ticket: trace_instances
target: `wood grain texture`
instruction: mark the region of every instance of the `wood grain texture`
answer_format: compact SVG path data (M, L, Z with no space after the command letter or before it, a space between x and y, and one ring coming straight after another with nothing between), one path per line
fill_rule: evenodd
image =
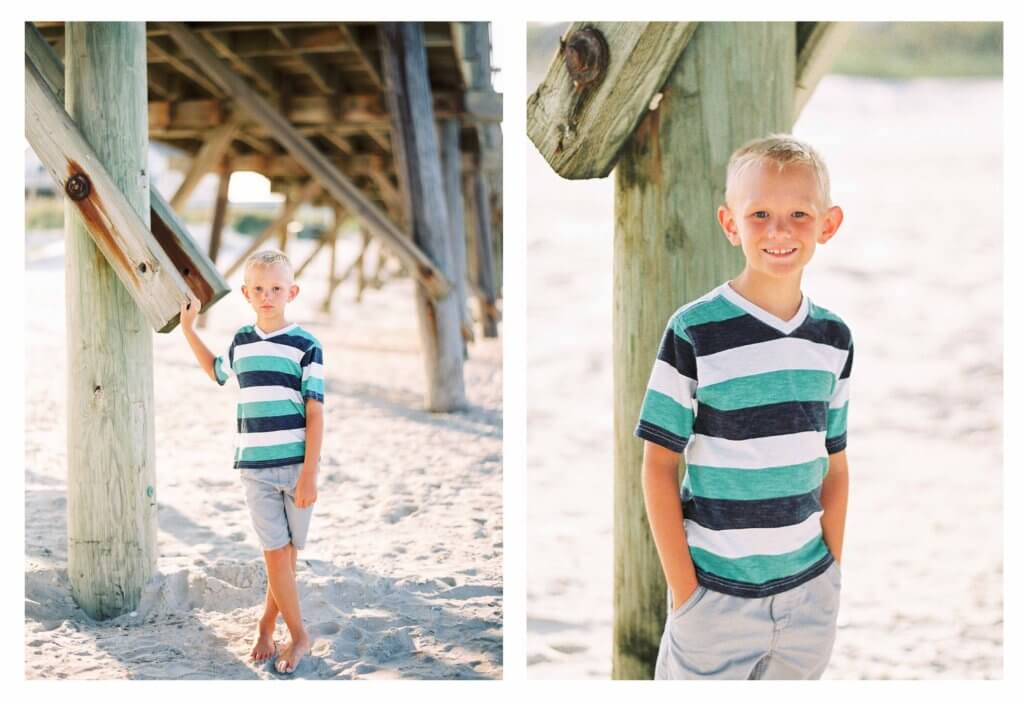
M460 313L461 327L464 339L473 340L472 324L467 304L466 275L466 234L465 211L462 193L461 154L460 149L460 125L458 121L450 119L441 121L440 127L443 158L443 167L445 195L450 227L449 240L451 248L453 269L452 274L455 285L455 293Z
M319 151L276 109L222 62L207 45L182 23L164 23L162 25L186 53L251 117L264 125L278 142L323 186L324 190L354 215L363 220L372 233L382 239L403 262L434 299L440 299L447 295L451 287L450 283L427 256L401 230Z
M68 481L68 573L75 602L93 619L101 620L123 614L137 608L145 583L156 570L157 538L153 397L152 333L143 314L97 249L70 199L65 205L68 377L67 427ZM146 109L145 30L143 23L70 23L67 28L66 107L95 151L95 162L115 179L114 186L138 219L149 215L149 193L145 174L147 152Z
M25 119L26 139L63 192L68 181L74 176L83 176L88 180L89 196L77 201L67 199L68 208L83 225L151 326L160 331L177 316L181 301L187 300L188 287L149 229L148 184L145 157L133 172L133 187L140 187L147 193L145 219L139 215L102 162L98 150L94 150L85 134L57 101L33 63L26 57L25 80ZM141 132L145 138L146 133L144 124Z
M227 152L241 125L241 115L236 113L225 122L208 133L203 145L195 155L183 180L169 202L171 208L177 212L182 212L185 205L202 178L219 164Z
M563 36L563 40L579 29L592 26L602 32L609 45L609 65L603 80L583 95L574 118L569 118L578 95L560 54L553 58L545 78L527 102L527 121L528 135L541 154L558 174L569 179L597 178L607 176L613 168L619 150L646 112L653 96L659 91L696 28L697 23L636 22L578 22L572 24Z
M793 121L794 123L822 77L827 73L839 51L846 42L854 28L854 22L817 22L812 23L799 47L796 62Z
M715 212L724 199L725 165L733 150L751 138L790 129L794 80L795 23L702 23L665 83L659 109L648 113L621 151L615 175L615 214L613 332L615 468L613 674L614 678L651 678L666 616L666 590L663 574L647 521L642 492L642 441L633 435L648 380L667 321L678 308L739 273L745 263L740 250L729 245L716 222Z
M390 113L394 120L394 147L398 161L404 164L416 245L431 259L444 277L451 281L456 275L450 238L451 233L438 137L434 116L421 23L382 23L380 30L384 74ZM416 293L419 324L426 375L426 407L432 412L450 412L466 405L463 372L464 348L461 331L462 315L459 308L457 295L451 293L442 299L433 299L419 284Z

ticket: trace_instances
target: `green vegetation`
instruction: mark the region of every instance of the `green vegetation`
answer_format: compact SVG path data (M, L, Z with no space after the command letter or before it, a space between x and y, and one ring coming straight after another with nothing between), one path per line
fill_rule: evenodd
M937 77L1002 77L1003 28L1000 22L896 22L892 23L859 23L837 57L831 72L842 74L892 78Z
M26 199L25 206L26 230L51 230L63 228L63 198L41 197L31 197Z

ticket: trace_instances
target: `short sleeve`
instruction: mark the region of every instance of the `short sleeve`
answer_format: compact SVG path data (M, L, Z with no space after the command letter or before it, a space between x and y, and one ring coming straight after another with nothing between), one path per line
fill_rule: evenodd
M315 342L304 354L300 363L302 369L301 392L303 399L312 399L324 403L323 355L321 346Z
M680 319L677 315L669 323L664 333L645 394L635 435L673 451L682 453L693 432L694 414L693 407L697 384L697 369L693 345Z
M214 372L217 383L222 386L235 374L233 366L236 344L236 340L233 339L227 353L214 359Z
M845 363L840 373L828 407L826 443L826 449L829 454L840 452L846 448L847 438L847 419L849 399L849 385L854 353L852 341L845 358Z

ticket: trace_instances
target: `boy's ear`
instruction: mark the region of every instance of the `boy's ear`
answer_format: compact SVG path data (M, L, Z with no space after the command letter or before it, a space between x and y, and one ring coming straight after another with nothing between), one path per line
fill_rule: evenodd
M726 205L721 205L717 211L717 220L721 227L726 237L733 246L739 246L741 243L736 224L735 219L731 211Z
M818 243L823 244L830 240L837 232L843 220L844 216L842 209L838 206L832 206L826 213L823 224L823 228L818 237Z
M249 292L247 287L244 283L241 287L241 290L244 297L248 302L249 299Z
M300 287L296 284L292 284L289 289L289 302L295 299L299 292Z

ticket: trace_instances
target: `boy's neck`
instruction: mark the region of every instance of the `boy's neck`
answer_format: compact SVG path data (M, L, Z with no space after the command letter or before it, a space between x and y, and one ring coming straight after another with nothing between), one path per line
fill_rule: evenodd
M281 329L289 325L284 316L282 316L271 318L257 318L256 325L260 331L266 334L272 333Z
M784 321L792 319L799 311L803 298L800 286L802 275L785 278L767 276L746 268L729 283L735 291L754 304Z

